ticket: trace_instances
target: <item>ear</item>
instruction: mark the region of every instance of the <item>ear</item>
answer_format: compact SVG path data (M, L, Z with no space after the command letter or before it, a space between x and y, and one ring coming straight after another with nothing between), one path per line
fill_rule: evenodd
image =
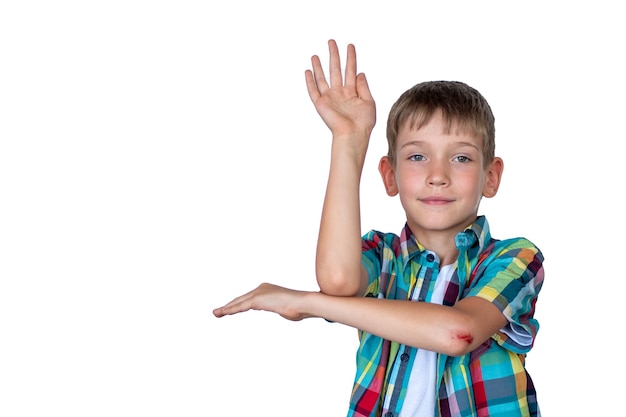
M388 156L383 156L380 161L378 168L384 184L386 191L389 196L394 196L398 194L398 188L397 186L394 168L392 163Z
M494 197L498 191L502 176L504 166L502 158L495 157L487 169L487 174L485 184L483 188L483 196L487 198Z

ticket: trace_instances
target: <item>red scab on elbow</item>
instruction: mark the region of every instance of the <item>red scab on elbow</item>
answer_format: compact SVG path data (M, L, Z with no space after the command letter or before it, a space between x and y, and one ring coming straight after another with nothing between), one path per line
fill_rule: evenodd
M468 333L458 333L455 335L456 339L463 341L468 345L470 345L473 341L473 337Z

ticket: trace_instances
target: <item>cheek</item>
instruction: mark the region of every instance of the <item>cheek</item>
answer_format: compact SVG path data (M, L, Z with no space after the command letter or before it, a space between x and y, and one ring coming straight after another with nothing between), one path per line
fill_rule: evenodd
M485 189L485 185L486 183L484 178L480 178L474 183L475 193L477 197L479 200L483 197L483 193Z
M398 184L414 185L419 183L423 183L426 174L423 169L420 169L418 165L403 164L405 165L396 168L396 180Z
M398 173L396 176L396 181L399 191L402 190L408 191L415 190L421 182L420 176L415 173L410 173L404 172L406 173Z
M462 175L464 176L459 176L455 182L456 188L458 190L465 190L465 194L469 196L474 196L477 198L481 198L485 182L483 177L479 175Z

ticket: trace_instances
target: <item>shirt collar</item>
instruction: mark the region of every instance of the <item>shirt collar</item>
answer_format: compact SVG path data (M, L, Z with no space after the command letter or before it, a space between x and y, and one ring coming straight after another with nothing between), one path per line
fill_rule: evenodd
M459 251L463 252L467 251L470 258L477 256L491 239L488 221L484 215L477 217L475 221L462 231L455 236L455 243ZM412 231L410 229L408 223L406 223L401 233L400 240L403 261L406 265L411 258L418 256L428 251L422 244L418 242Z

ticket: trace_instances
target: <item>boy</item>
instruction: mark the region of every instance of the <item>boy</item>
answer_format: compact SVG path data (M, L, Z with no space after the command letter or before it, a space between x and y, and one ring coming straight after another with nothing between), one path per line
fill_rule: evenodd
M398 195L407 217L401 235L371 231L361 238L359 198L360 177L370 136L375 123L375 105L364 74L356 72L356 53L353 45L348 46L345 75L342 75L337 44L331 39L328 81L317 56L312 57L312 70L305 71L306 83L311 100L332 134L331 163L318 240L316 270L320 292L303 292L265 284L213 311L217 318L251 309L272 311L292 321L316 316L358 328L360 341L357 357L357 369L348 416L540 416L534 389L523 363L539 328L533 312L543 278L542 254L530 241L520 238L501 240L492 239L486 218L478 215L480 199L497 195L504 163L495 155L495 121L486 100L474 89L460 82L425 82L406 91L391 108L387 124L388 154L380 159L379 170L388 195Z

